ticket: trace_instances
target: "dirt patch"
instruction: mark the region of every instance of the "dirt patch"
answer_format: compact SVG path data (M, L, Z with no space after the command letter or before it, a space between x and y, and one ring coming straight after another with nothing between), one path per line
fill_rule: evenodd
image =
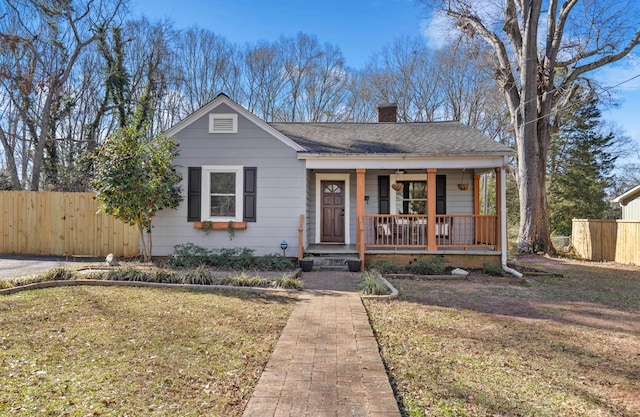
M516 270L520 266L525 268L540 269L547 271L550 270L566 270L576 266L591 267L613 269L628 271L635 271L640 272L640 266L629 264L622 264L614 262L599 262L557 257L551 257L547 255L521 255L516 258L515 262Z

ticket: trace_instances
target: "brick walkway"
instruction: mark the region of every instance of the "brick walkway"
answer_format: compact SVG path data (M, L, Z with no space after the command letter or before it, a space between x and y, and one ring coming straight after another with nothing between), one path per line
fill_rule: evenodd
M304 274L303 279L306 288L286 325L273 353L245 410L243 417L282 417L286 416L341 417L399 417L400 413L379 354L378 348L363 305L355 288L356 275L345 271L315 271Z

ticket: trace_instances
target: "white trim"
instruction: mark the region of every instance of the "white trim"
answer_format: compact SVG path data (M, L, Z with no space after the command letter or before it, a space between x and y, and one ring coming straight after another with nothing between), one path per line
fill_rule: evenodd
M504 158L500 156L482 158L446 157L439 158L427 157L419 157L411 155L407 155L403 157L396 155L392 158L381 158L377 156L373 158L365 156L362 158L335 158L305 159L305 163L306 169L354 169L355 166L369 170L384 169L396 170L399 169L417 169L426 170L427 168L444 169L487 169L505 166ZM302 154L298 154L298 159L304 159L299 157Z
M195 121L198 120L222 104L225 104L238 113L286 145L299 152L307 150L299 145L255 115L223 94L220 94L213 100L194 112L172 127L163 133L169 137L176 135Z
M639 185L612 200L612 202L617 203L621 206L621 207L626 205L625 200L629 197L633 197L636 193L640 194L640 185Z
M209 134L233 134L237 133L238 129L238 113L209 113ZM232 123L230 126L226 124L228 120ZM224 121L224 123L216 123L216 121Z
M231 166L209 165L202 166L201 193L201 221L221 221L219 222L230 221L239 222L243 220L243 186L244 182L243 175L244 171L242 166ZM235 217L210 217L210 173L227 173L232 172L236 174L236 182L235 186L236 200L236 210Z
M345 181L345 217L344 215L345 244L350 244L350 173L317 173L315 176L315 195L316 199L315 232L315 243L317 244L321 243L321 231L320 227L321 209L321 181L326 180Z

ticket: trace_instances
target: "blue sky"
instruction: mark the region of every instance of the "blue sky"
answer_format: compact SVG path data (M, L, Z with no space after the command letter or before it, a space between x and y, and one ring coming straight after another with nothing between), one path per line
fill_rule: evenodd
M225 37L228 41L242 45L263 40L276 40L280 35L293 36L300 31L318 37L319 41L338 45L344 54L347 65L354 68L362 68L373 53L400 37L425 36L425 42L438 43L438 31L443 29L436 25L430 25L428 13L413 0L325 0L321 1L287 0L209 0L130 0L129 6L134 16L146 15L150 20L167 19L175 24L175 28L185 28L196 25L210 30ZM617 123L640 147L640 77L611 90L620 100L620 108L605 112L605 118ZM640 73L640 48L636 48L635 55L614 66L603 69L596 74L596 78L604 87L611 87Z

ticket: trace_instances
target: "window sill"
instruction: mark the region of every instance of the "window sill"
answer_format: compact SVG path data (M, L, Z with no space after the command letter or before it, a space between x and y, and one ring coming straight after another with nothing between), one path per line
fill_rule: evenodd
M229 230L229 221L221 222L215 222L217 221L209 222L205 222L197 221L193 223L194 229L199 229L222 230ZM247 222L239 222L233 221L233 229L236 230L247 229Z

